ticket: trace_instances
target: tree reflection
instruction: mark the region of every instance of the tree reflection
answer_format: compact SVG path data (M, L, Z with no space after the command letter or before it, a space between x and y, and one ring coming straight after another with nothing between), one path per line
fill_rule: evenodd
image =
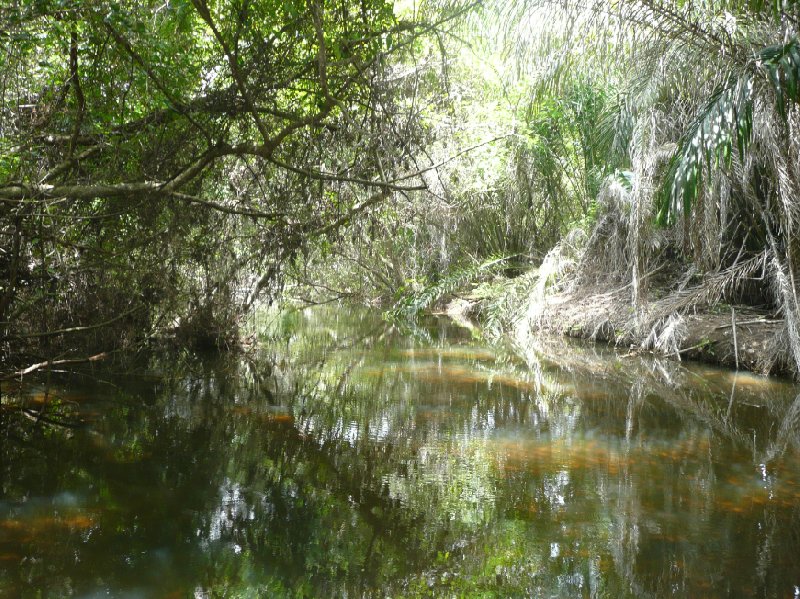
M475 345L468 335L437 322L418 335L400 333L367 313L328 309L271 317L259 355L227 360L153 358L147 377L115 377L116 389L102 384L62 385L61 395L81 398L50 405L47 415L82 424L76 428L36 426L26 414L32 394L5 401L2 413L2 501L0 511L0 595L123 593L197 595L418 596L441 595L662 597L727 594L778 596L789 592L797 580L799 471L797 463L797 393L792 385L737 378L732 400L730 375L561 346L524 364L507 354Z

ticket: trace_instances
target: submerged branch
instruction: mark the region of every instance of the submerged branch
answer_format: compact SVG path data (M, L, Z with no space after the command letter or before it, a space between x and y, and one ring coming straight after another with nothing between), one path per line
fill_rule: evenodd
M108 356L110 352L103 352L98 354L84 358L54 360L50 360L34 364L28 367L1 378L0 380L11 380L31 373L44 368L48 368L52 366L73 365L77 364L90 363L105 360Z

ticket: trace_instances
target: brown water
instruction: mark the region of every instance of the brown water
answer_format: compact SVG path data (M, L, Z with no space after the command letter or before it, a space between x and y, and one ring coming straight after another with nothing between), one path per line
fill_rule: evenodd
M152 357L143 375L122 375L110 369L69 376L52 373L50 383L5 390L0 418L0 597L442 597L800 597L800 389L789 383L709 368L620 355L558 340L529 352L527 363L471 337L470 332L438 319L412 330L398 331L372 313L340 307L264 317L263 349L253 359L204 360L190 356Z

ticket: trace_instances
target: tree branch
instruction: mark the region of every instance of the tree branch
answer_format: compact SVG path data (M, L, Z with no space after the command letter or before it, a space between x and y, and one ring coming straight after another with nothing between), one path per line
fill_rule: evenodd
M381 202L390 197L389 191L385 189L375 194L363 202L355 206L344 215L335 221L310 232L309 236L322 236L343 225L347 222L354 216L368 208Z
M108 357L108 352L103 352L86 358L51 360L35 364L34 364L22 370L13 373L4 377L0 378L0 380L11 380L31 373L46 367L94 362L101 361Z
M220 45L225 55L230 67L231 73L248 111L251 115L264 142L269 139L269 134L260 116L250 95L238 65L238 61L235 55L231 50L215 23L212 16L209 8L205 0L192 0L192 3L205 23L209 26L215 38Z
M204 206L216 211L228 214L235 215L249 216L255 218L261 218L275 220L284 218L289 215L284 212L265 212L256 210L235 208L226 206L212 201L206 200L190 195L177 192L169 192L168 196L188 203Z
M91 325L72 327L62 329L8 337L1 338L4 340L15 340L52 337L62 335L87 331L105 327L126 317L144 308L144 305L139 305L107 321Z

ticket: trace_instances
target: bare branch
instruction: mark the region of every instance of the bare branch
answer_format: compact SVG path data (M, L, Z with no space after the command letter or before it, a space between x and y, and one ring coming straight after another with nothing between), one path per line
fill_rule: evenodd
M23 376L44 368L48 368L52 366L57 366L96 362L101 361L108 357L109 352L103 352L89 357L73 359L52 360L46 361L32 365L24 369L7 376L0 378L0 380L12 380Z
M256 210L235 208L224 205L190 195L177 192L170 192L168 196L192 204L200 205L222 213L274 220L285 218L288 214L284 212L265 212Z
M144 308L141 304L109 320L99 323L91 325L71 327L62 329L41 332L22 335L18 335L1 338L4 340L15 340L52 337L62 335L83 332L105 327L118 321Z
M375 194L363 202L355 206L344 215L335 221L315 230L310 233L311 236L322 236L344 225L355 216L368 208L377 204L387 199L391 196L386 189Z

